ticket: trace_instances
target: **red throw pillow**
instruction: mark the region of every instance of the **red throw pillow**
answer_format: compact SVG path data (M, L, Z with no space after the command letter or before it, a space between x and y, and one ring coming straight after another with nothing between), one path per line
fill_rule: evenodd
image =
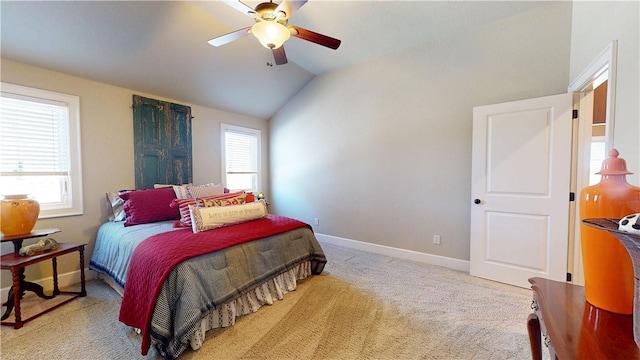
M126 215L124 226L128 226L170 220L176 220L180 219L180 213L177 208L172 208L168 205L177 197L172 187L160 188L134 191L119 195L125 202L123 207Z

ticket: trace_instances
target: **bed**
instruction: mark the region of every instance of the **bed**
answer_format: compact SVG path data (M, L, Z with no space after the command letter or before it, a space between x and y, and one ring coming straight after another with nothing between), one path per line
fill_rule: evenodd
M98 231L90 268L123 296L119 317L120 321L137 329L142 335L141 354L146 355L152 343L166 359L176 358L189 347L196 350L202 346L206 331L214 328L232 326L237 317L257 311L260 306L282 299L287 292L295 290L297 281L322 272L327 260L309 224L285 217L269 214L249 220L245 219L196 232L196 224L201 218L193 217L192 227L176 226L183 217L153 221L131 224L132 217L129 213L124 219L114 219L101 225ZM240 209L242 205L202 209L203 210ZM166 199L161 201L156 191L153 200L165 204ZM245 204L243 208L260 206ZM147 202L147 208L156 206Z

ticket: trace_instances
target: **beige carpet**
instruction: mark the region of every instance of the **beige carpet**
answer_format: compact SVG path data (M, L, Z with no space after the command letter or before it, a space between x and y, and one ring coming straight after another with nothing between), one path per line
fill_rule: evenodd
M300 282L298 289L271 306L264 306L256 313L240 318L234 327L209 331L204 347L199 350L187 350L180 359L310 359L530 359L525 320L530 312L531 291L475 278L455 271L331 245L323 244L329 262L323 274ZM20 330L2 326L0 359L154 359L158 357L153 348L146 357L140 356L140 337L117 320L120 298L113 290L100 281L88 282L88 296L73 301L28 323Z

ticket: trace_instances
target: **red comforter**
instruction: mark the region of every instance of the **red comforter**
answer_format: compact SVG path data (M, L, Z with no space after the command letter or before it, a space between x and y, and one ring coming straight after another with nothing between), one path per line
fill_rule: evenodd
M177 230L152 236L139 244L133 254L128 272L119 316L119 320L127 325L141 329L142 333L142 354L146 355L150 346L150 325L157 297L168 275L177 264L188 259L246 242L286 232L300 227L311 227L307 224L290 218L274 215L267 215L269 217L248 222L194 234L190 229Z

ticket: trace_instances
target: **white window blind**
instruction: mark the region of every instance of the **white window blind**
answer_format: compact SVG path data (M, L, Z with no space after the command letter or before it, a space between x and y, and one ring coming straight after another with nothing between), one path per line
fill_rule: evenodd
M601 181L602 176L596 173L601 170L602 164L606 157L606 145L604 137L593 137L592 139L590 151L590 172L589 185L595 185Z
M28 194L38 200L41 206L41 217L48 217L81 213L80 163L78 121L79 102L77 97L3 83L0 101L0 194Z
M226 187L233 190L241 190L257 192L259 187L259 157L260 131L258 130L222 124L223 162L223 171L225 179L223 181Z
M2 95L2 131L0 135L0 149L2 156L0 163L3 176L9 176L18 174L24 176L37 175L68 175L69 171L68 160L68 109L66 104L41 102L37 99L24 100Z

